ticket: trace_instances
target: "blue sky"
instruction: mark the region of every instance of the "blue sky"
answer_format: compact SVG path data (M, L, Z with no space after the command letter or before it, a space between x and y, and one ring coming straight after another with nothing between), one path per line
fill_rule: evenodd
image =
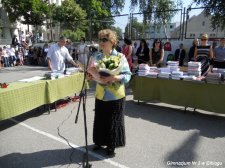
M126 16L121 17L115 18L116 23L115 26L118 27L120 27L124 32L124 29L126 25L128 22L128 17ZM128 14L130 13L129 8L130 4L130 0L125 0L125 5L123 11L122 10L121 14ZM183 3L183 9L185 6L187 10L187 7L191 4L192 0L184 0ZM176 15L172 20L172 22L179 22L180 20L180 13ZM193 10L195 11L191 11L190 16L197 15L200 13L200 10ZM139 12L138 8L137 8L132 12L135 13ZM142 20L140 15L140 18L138 19ZM137 16L139 15L135 15L135 17ZM193 7L195 7L194 5Z

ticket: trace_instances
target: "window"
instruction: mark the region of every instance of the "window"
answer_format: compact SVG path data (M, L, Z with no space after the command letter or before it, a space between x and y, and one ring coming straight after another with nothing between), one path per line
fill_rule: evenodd
M215 37L215 33L211 33L213 34L210 34L210 37Z
M203 21L202 24L203 28L205 25L205 21Z
M195 38L195 34L194 33L190 33L190 37Z
M0 38L4 38L4 34L3 29L4 28L0 27Z
M173 29L173 25L170 25L170 29Z

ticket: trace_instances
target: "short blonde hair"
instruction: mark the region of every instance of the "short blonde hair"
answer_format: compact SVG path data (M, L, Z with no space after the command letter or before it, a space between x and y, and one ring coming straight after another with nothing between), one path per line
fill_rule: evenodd
M203 35L202 33L201 39L208 39L208 36L205 32Z
M117 41L117 33L114 31L110 29L102 29L104 30L100 30L98 33L98 38L100 38L105 37L113 43L113 47L116 47Z

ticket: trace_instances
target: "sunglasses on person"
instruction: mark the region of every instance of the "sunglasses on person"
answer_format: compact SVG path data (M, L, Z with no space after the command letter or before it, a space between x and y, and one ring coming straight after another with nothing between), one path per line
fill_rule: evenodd
M103 42L104 43L109 41L109 39L105 38L101 38L100 37L99 42Z
M201 41L207 41L207 39L201 39Z
M156 43L160 43L160 41L156 41L158 42L154 42Z

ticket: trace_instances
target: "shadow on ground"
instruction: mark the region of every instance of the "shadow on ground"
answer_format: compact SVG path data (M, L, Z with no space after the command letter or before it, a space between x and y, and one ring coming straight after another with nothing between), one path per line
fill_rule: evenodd
M192 113L189 111L185 112L184 110L177 109L166 107L159 106L145 103L140 103L138 106L138 103L132 100L128 100L130 101L126 101L126 104L125 115L135 118L140 118L144 120L166 126L173 128L171 129L182 130L195 130L199 131L199 135L211 138L224 137L225 137L225 130L224 132L225 124L225 117L211 115L200 113Z
M8 154L4 156L0 157L0 163L1 167L8 168L21 168L19 167L28 168L34 168L49 167L53 166L66 167L81 167L84 159L85 147L84 145L83 147L73 148L61 149L47 150L39 151L32 153L18 153L20 152ZM99 161L107 158L107 157L103 149L93 154L97 157L93 157L89 155L88 161ZM90 149L94 147L91 145L87 147ZM86 164L86 159L85 162Z

